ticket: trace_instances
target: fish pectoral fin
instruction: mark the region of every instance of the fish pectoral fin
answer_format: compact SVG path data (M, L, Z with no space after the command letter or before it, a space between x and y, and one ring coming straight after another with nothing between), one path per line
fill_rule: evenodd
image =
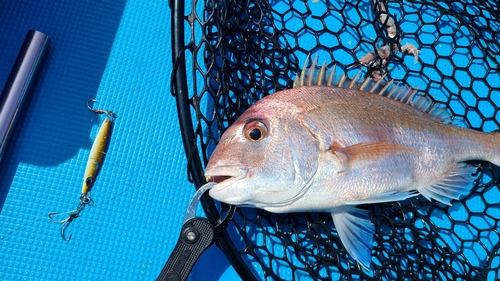
M371 204L380 203L390 202L401 201L418 195L419 193L414 191L402 192L395 191L391 191L389 192L381 193L381 194L364 199L347 201L345 204L350 205Z
M340 147L336 141L330 148L330 151L338 157L343 164L345 170L351 169L365 165L379 159L402 153L416 153L416 151L410 148L395 144L384 142L365 143L361 143L345 147Z
M451 205L451 200L453 199L458 200L460 196L464 194L468 194L472 186L471 184L475 178L471 175L476 172L477 168L475 167L469 166L465 163L457 163L455 167L452 168L444 179L440 182L436 184L424 188L419 191L423 196L429 200L433 199L447 205Z
M356 208L352 206L343 206L331 211L332 218L340 239L346 250L360 265L369 270L371 266L371 254L373 234L375 230L374 224L370 221L370 215L369 211Z

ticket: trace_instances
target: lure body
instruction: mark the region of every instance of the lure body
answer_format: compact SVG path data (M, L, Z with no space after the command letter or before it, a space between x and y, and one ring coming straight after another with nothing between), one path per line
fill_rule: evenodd
M87 195L90 192L92 187L99 172L106 155L107 150L109 145L114 124L113 120L108 117L106 117L98 132L97 136L92 146L85 170L81 196L88 198Z
M92 99L87 102L87 107L96 114L105 114L106 118L100 128L93 144L91 150L87 163L80 198L80 202L75 210L69 212L69 216L65 219L60 221L54 219L53 216L59 214L56 212L51 212L47 215L51 221L62 224L60 231L62 239L68 242L71 238L71 233L66 239L65 234L65 230L72 221L79 216L80 212L89 204L91 205L93 201L90 197L90 192L93 185L103 163L108 149L114 124L114 121L117 117L117 115L111 111L107 110L97 110L92 108L88 103L96 101Z

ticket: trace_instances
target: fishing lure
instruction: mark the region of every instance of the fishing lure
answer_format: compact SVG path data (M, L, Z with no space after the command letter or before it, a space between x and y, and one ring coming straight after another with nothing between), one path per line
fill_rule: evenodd
M96 102L93 98L87 102L87 107L96 114L105 114L106 118L100 128L96 138L92 146L85 170L81 194L80 197L80 203L74 211L65 212L70 214L66 219L60 221L53 219L53 216L60 213L52 212L47 215L51 221L62 224L60 232L63 240L68 241L72 238L72 233L66 239L65 235L65 230L72 221L79 216L80 212L84 209L86 205L91 205L94 203L89 195L104 161L110 141L115 119L117 118L117 115L111 111L107 110L94 109L90 106L90 102Z

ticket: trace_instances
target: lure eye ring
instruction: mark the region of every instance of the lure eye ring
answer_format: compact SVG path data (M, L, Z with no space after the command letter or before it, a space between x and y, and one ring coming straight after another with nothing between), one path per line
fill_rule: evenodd
M268 131L267 126L261 121L257 120L253 120L244 125L244 134L246 139L255 142L261 141L263 139L268 135Z
M87 186L91 186L93 183L93 178L92 177L88 177L85 181L85 183Z

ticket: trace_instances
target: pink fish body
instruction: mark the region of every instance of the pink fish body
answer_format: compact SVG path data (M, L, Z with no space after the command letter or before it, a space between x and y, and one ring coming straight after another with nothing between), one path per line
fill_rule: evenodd
M341 240L352 257L366 268L370 268L373 227L367 210L357 209L355 205L397 201L420 194L429 199L434 199L446 204L469 191L475 169L465 164L467 160L484 160L500 166L500 134L479 132L446 124L440 117L446 117L447 112L437 107L429 106L427 97L413 96L415 92L408 88L396 87L391 93L391 87L375 84L371 90L366 89L368 84L343 86L343 79L334 87L332 82L321 82L324 76L324 68L317 74L314 65L309 72L309 77L320 76L317 82L307 83L302 76L299 85L308 85L278 92L262 99L247 110L222 136L206 167L207 180L219 183L209 191L210 196L219 201L235 205L252 206L276 213L313 211L330 212Z

